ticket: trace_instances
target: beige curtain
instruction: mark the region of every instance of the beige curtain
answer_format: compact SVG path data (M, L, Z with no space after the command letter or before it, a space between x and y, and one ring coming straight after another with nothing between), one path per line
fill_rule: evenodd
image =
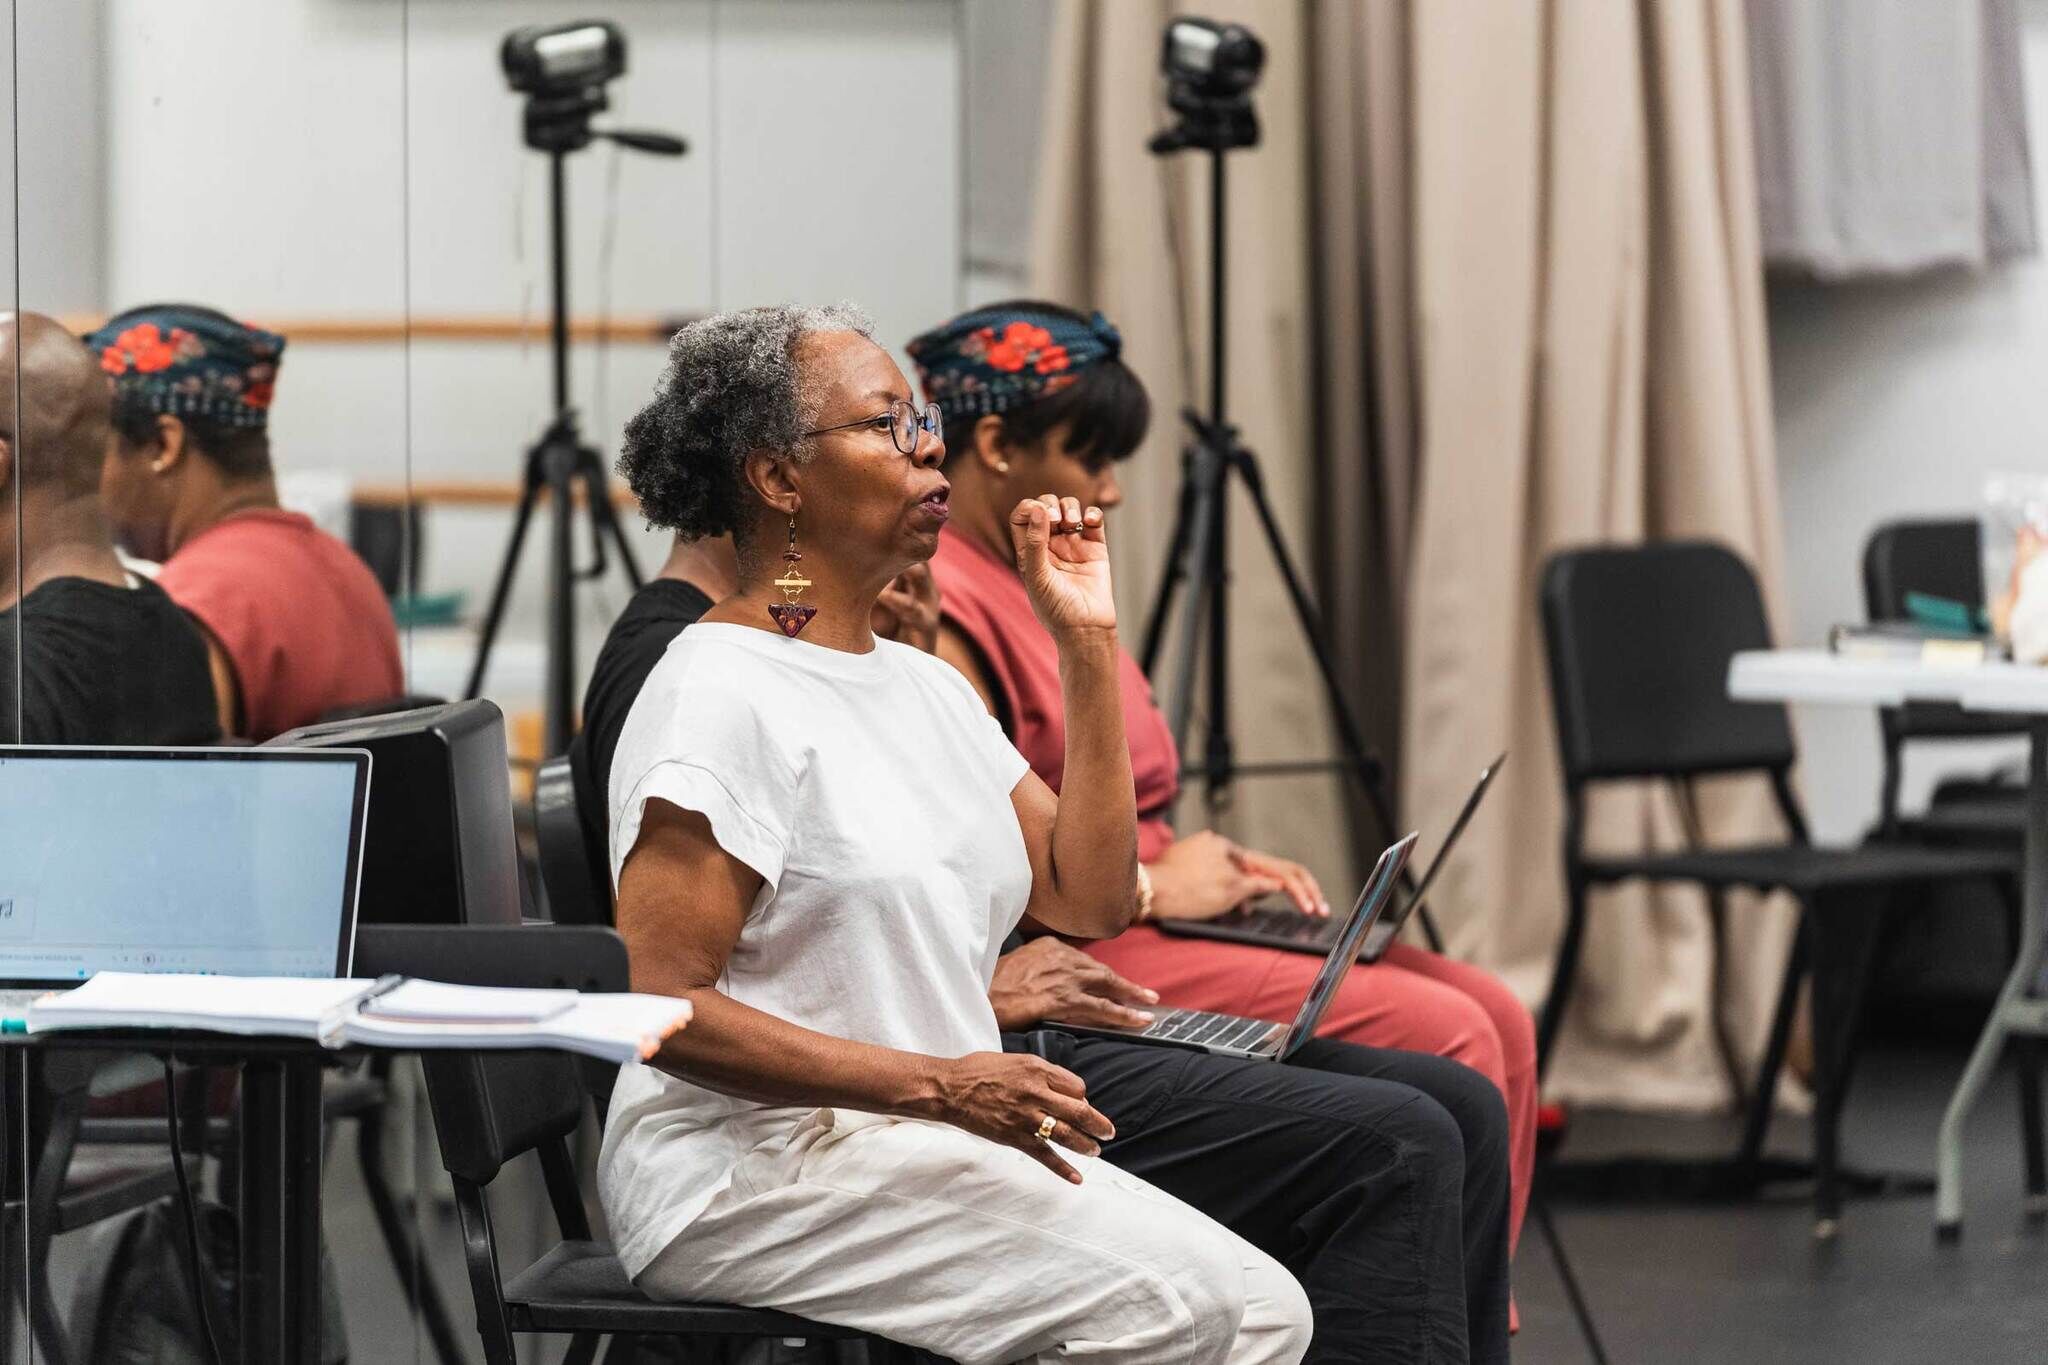
M1434 898L1455 954L1495 967L1533 1004L1543 991L1562 920L1558 781L1534 602L1541 563L1558 547L1587 541L1706 535L1727 542L1755 563L1775 610L1781 573L1741 0L1446 0L1303 4L1279 0L1232 8L1269 42L1269 76L1259 92L1267 145L1234 162L1233 254L1267 291L1236 305L1237 382L1279 498L1315 530L1323 593L1357 695L1398 738L1403 815L1428 833L1442 830L1483 760L1505 747L1513 759ZM1133 338L1133 358L1168 408L1180 398L1174 338L1191 292L1172 272L1189 254L1186 168L1151 165L1141 143L1160 118L1152 64L1166 4L1065 0L1057 29L1036 241L1041 284L1062 298L1105 306ZM1709 1107L1729 1098L1713 1041L1711 932L1696 897L1613 892L1597 896L1577 997L1548 1087L1565 1098L1660 1107ZM1789 911L1738 905L1720 1002L1740 1052L1755 1057L1788 943ZM1604 848L1676 840L1673 816L1654 792L1625 791L1594 803L1590 835ZM1157 440L1139 496L1162 501L1120 535L1147 583L1173 473ZM1711 791L1704 815L1715 840L1770 834L1761 791ZM1242 728L1303 724L1304 673L1274 657L1269 714L1247 709ZM1247 788L1240 813L1250 827L1288 828L1326 788L1285 803ZM1279 617L1244 611L1244 629L1280 630ZM1318 418L1312 434L1289 419L1296 410Z

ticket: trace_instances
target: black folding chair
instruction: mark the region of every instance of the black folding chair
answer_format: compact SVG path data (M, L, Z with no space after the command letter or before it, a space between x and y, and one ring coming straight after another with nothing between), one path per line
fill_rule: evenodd
M1726 548L1699 542L1569 551L1550 560L1541 585L1541 609L1565 791L1563 858L1568 900L1564 933L1539 1025L1539 1065L1547 1065L1571 996L1592 888L1633 880L1694 884L1707 892L1718 954L1726 944L1724 894L1733 889L1788 892L1800 905L1800 929L1781 984L1766 1051L1750 1095L1745 1131L1723 1186L1734 1193L1754 1189L1801 982L1811 971L1816 1101L1813 1123L1816 1236L1833 1236L1840 1216L1839 1119L1853 1060L1856 1029L1888 893L1902 885L1979 876L2007 890L2017 860L2003 851L1874 844L1848 849L1814 848L1789 781L1796 754L1784 706L1733 702L1725 691L1732 654L1771 645L1761 597L1748 568ZM1602 782L1647 779L1669 782L1689 838L1684 850L1613 856L1588 854L1582 843L1588 789ZM1741 847L1704 847L1692 789L1698 778L1743 773L1765 775L1789 837L1782 843Z
M4 1059L5 1131L0 1150L24 1139L32 1156L25 1169L18 1157L5 1162L5 1195L0 1201L0 1265L6 1266L6 1283L0 1286L0 1360L10 1351L16 1298L25 1300L34 1358L63 1365L71 1359L71 1344L57 1307L48 1265L53 1238L153 1204L177 1193L177 1176L167 1149L165 1117L140 1122L129 1143L79 1156L80 1144L92 1141L87 1113L94 1079L125 1060L121 1054L60 1051L31 1055L24 1049L10 1049ZM205 1137L206 1072L180 1095L180 1122L189 1179L197 1181ZM15 1268L11 1256L17 1248L25 1253L26 1263Z
M1879 837L1938 846L1986 846L2020 853L2025 827L2025 789L2005 774L1944 780L1921 816L1905 817L1897 809L1905 746L2027 736L2027 725L2000 714L1968 711L1948 703L1910 702L1880 711L1883 763ZM1975 606L1984 600L1980 525L1974 518L1945 520L1904 520L1881 525L1866 543L1862 564L1866 614L1872 622L1910 619L1906 598L1915 592ZM2024 1187L2036 1210L2048 1195L2048 1134L2044 1134L2040 1039L2025 1037L2014 1039L2023 1132ZM2003 898L2007 950L2017 955L2021 930L2018 893L2016 888Z
M571 758L565 755L547 759L538 766L535 779L533 805L539 867L551 917L556 924L609 925L613 924L612 896L601 828L594 832L579 805Z
M1923 816L1904 818L1898 808L1903 752L1908 744L2025 736L2026 726L2009 717L1932 702L1913 702L1880 710L1883 762L1879 831L1883 836L1935 843L1969 842L2016 845L2024 830L2024 790L2013 781L2000 781L1995 775L1945 783ZM1880 526L1865 544L1862 571L1866 615L1873 622L1909 620L1908 595L1923 594L1975 606L1984 600L1980 528L1974 519L1896 521Z
M870 1361L905 1360L922 1354L849 1328L817 1323L788 1314L721 1304L659 1302L637 1290L607 1244L593 1239L568 1144L588 1101L574 1058L551 1052L422 1053L443 1166L452 1178L486 1365L516 1365L515 1337L525 1334L564 1334L572 1337L564 1365L589 1365L606 1337L619 1334L680 1338L845 1340L867 1343ZM376 972L395 971L461 983L617 991L629 987L625 945L611 929L587 926L460 927L381 926L364 930L357 958ZM501 1271L485 1190L508 1163L534 1152L563 1239L509 1281Z

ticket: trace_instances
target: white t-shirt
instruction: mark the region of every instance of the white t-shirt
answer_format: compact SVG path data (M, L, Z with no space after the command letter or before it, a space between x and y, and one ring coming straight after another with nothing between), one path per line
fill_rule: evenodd
M942 1057L1001 1049L987 990L1002 943L1025 910L1033 877L1010 795L1029 768L961 676L942 660L888 641L859 656L731 623L698 623L682 631L645 682L622 731L612 767L609 806L613 884L637 838L645 801L652 796L705 816L720 847L765 879L716 988L736 1000L822 1034ZM760 1106L634 1064L621 1070L606 1125L598 1182L619 1259L636 1276L728 1182L739 1157L765 1141L779 1140L814 1108ZM691 913L690 888L678 885L666 911L680 921Z

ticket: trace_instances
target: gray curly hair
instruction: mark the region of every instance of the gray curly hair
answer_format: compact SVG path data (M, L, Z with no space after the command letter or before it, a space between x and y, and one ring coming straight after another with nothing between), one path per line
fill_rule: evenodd
M675 334L652 400L626 424L618 470L638 499L648 522L690 540L745 530L743 461L750 451L775 450L800 463L802 434L812 426L812 396L806 394L794 350L811 333L848 331L873 340L872 321L850 304L819 307L767 306L724 312L690 323Z

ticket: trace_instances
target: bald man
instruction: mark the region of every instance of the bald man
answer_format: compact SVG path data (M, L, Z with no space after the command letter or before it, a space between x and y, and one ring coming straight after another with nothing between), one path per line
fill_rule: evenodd
M219 705L203 637L194 623L155 584L127 573L116 556L98 492L102 467L112 443L110 382L84 345L49 317L29 314L0 314L0 741L69 745L206 744L220 739Z

